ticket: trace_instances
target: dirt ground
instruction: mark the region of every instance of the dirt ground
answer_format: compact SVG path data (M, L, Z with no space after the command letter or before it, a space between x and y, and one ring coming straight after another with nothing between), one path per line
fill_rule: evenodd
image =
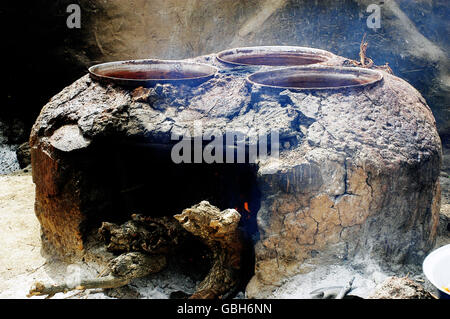
M45 263L45 259L40 255L40 228L39 223L34 213L34 192L35 188L31 176L30 172L21 172L10 175L0 175L0 279L0 294L10 288L9 280L21 274L32 272L39 268Z
M34 204L35 188L29 168L15 173L7 175L0 175L0 291L0 298L24 298L33 282L38 279L53 277L51 274L47 274L48 270L46 259L41 255L40 226L38 221L34 213Z
M76 266L84 276L92 277L98 275L98 270L93 268L86 264L68 265L57 260L45 258L41 253L40 225L34 213L35 191L35 186L32 180L30 167L7 175L0 175L0 299L25 299L30 289L37 281L47 283L57 283L64 282ZM100 290L93 290L84 292L76 291L56 294L53 298L59 299L76 298L109 298ZM41 299L45 296L34 296L33 299Z

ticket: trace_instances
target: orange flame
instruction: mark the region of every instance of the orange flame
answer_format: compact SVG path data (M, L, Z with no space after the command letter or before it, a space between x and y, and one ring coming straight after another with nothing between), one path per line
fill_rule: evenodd
M244 208L249 214L250 212L248 202L245 202L244 204Z

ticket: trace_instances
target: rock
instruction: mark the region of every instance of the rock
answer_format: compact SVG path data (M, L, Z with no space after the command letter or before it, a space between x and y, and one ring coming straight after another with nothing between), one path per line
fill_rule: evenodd
M31 156L30 147L28 142L25 142L18 147L16 151L17 159L19 163L20 168L24 168L31 164Z
M8 145L1 145L0 143L0 174L8 174L20 169L15 150L15 147Z
M247 287L247 296L262 298L291 276L315 267L343 263L360 254L388 266L419 262L435 242L439 220L441 144L432 112L419 92L405 81L382 71L383 80L369 86L326 90L305 90L285 92L248 85L244 79L251 71L244 68L233 70L217 62L213 54L189 60L213 65L221 69L214 78L197 86L165 84L133 96L133 90L111 85L101 85L84 76L55 96L43 109L32 130L30 141L32 150L33 178L36 185L36 214L42 226L44 246L65 259L79 259L84 253L85 231L103 216L114 215L124 207L130 209L140 203L147 213L171 214L187 203L207 198L221 210L234 206L233 200L247 209L240 209L247 230L256 218L259 232L247 233L255 242L255 274ZM204 132L213 132L222 137L229 127L238 132L251 132L250 128L279 130L280 146L289 142L289 147L280 149L279 158L266 158L248 166L200 164L177 166L170 157L174 135L182 135L200 118ZM337 56L333 65L341 65L345 59ZM238 201L240 197L249 196L245 204ZM232 179L247 176L244 183ZM68 142L75 132L76 143ZM247 193L243 191L247 182L250 186ZM188 175L196 166L200 170Z
M450 241L450 205L446 203L447 204L444 204L440 212L439 218L438 235L438 239L435 246L437 248L444 245L448 244Z
M438 248L449 243L450 241L450 173L450 151L447 147L443 147L442 171L439 178L442 190L441 195L442 198L441 203L441 207L439 219L438 236L435 246L435 248Z
M410 279L406 277L401 278L393 276L386 279L382 284L377 287L375 293L368 299L433 299L432 295L424 289L421 285Z

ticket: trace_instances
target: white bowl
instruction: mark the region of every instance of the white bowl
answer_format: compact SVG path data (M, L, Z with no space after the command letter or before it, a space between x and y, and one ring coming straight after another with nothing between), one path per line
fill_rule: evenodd
M423 271L426 276L431 283L439 290L441 298L450 298L450 293L445 291L443 288L444 287L450 288L450 244L439 248L435 250L426 257L423 263Z

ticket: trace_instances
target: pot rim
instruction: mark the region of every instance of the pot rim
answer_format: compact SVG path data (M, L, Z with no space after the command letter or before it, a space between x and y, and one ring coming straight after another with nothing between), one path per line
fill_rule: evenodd
M362 88L381 82L384 77L380 71L357 67L347 67L323 65L311 65L309 66L299 66L280 68L267 71L262 71L251 74L246 78L247 83L255 87L264 88L281 91L288 90L296 92L315 91L327 91L331 90L333 91L352 88ZM295 70L308 76L318 72L318 74L333 71L334 74L343 74L341 75L350 74L358 76L367 76L368 78L367 82L349 85L318 87L304 87L280 86L260 83L255 81L255 78L273 75L278 73L280 75L286 75L283 73L295 72Z
M193 62L182 60L145 59L137 59L135 60L122 60L97 64L89 67L88 71L90 75L94 80L111 82L127 86L154 85L160 83L160 84L171 83L173 84L178 83L187 83L191 81L205 81L215 76L218 72L218 68L209 64ZM205 75L185 77L181 78L169 78L165 79L157 78L148 78L144 79L130 78L123 78L104 75L98 73L99 70L109 68L107 67L130 65L159 65L157 64L168 65L175 65L174 69L178 67L182 73L183 66L192 66L204 69Z
M244 63L229 61L223 58L230 55L235 55L240 52L245 53L245 51L254 52L252 53L275 52L298 53L307 57L314 58L323 59L323 61L311 64L309 65L315 65L329 62L329 61L338 57L336 55L330 52L325 50L307 47L297 46L251 46L247 47L237 47L229 49L224 50L216 53L216 59L220 62L228 65L235 66L246 66L261 67L266 66L279 67L283 67L282 65L276 66L277 65L255 64Z

